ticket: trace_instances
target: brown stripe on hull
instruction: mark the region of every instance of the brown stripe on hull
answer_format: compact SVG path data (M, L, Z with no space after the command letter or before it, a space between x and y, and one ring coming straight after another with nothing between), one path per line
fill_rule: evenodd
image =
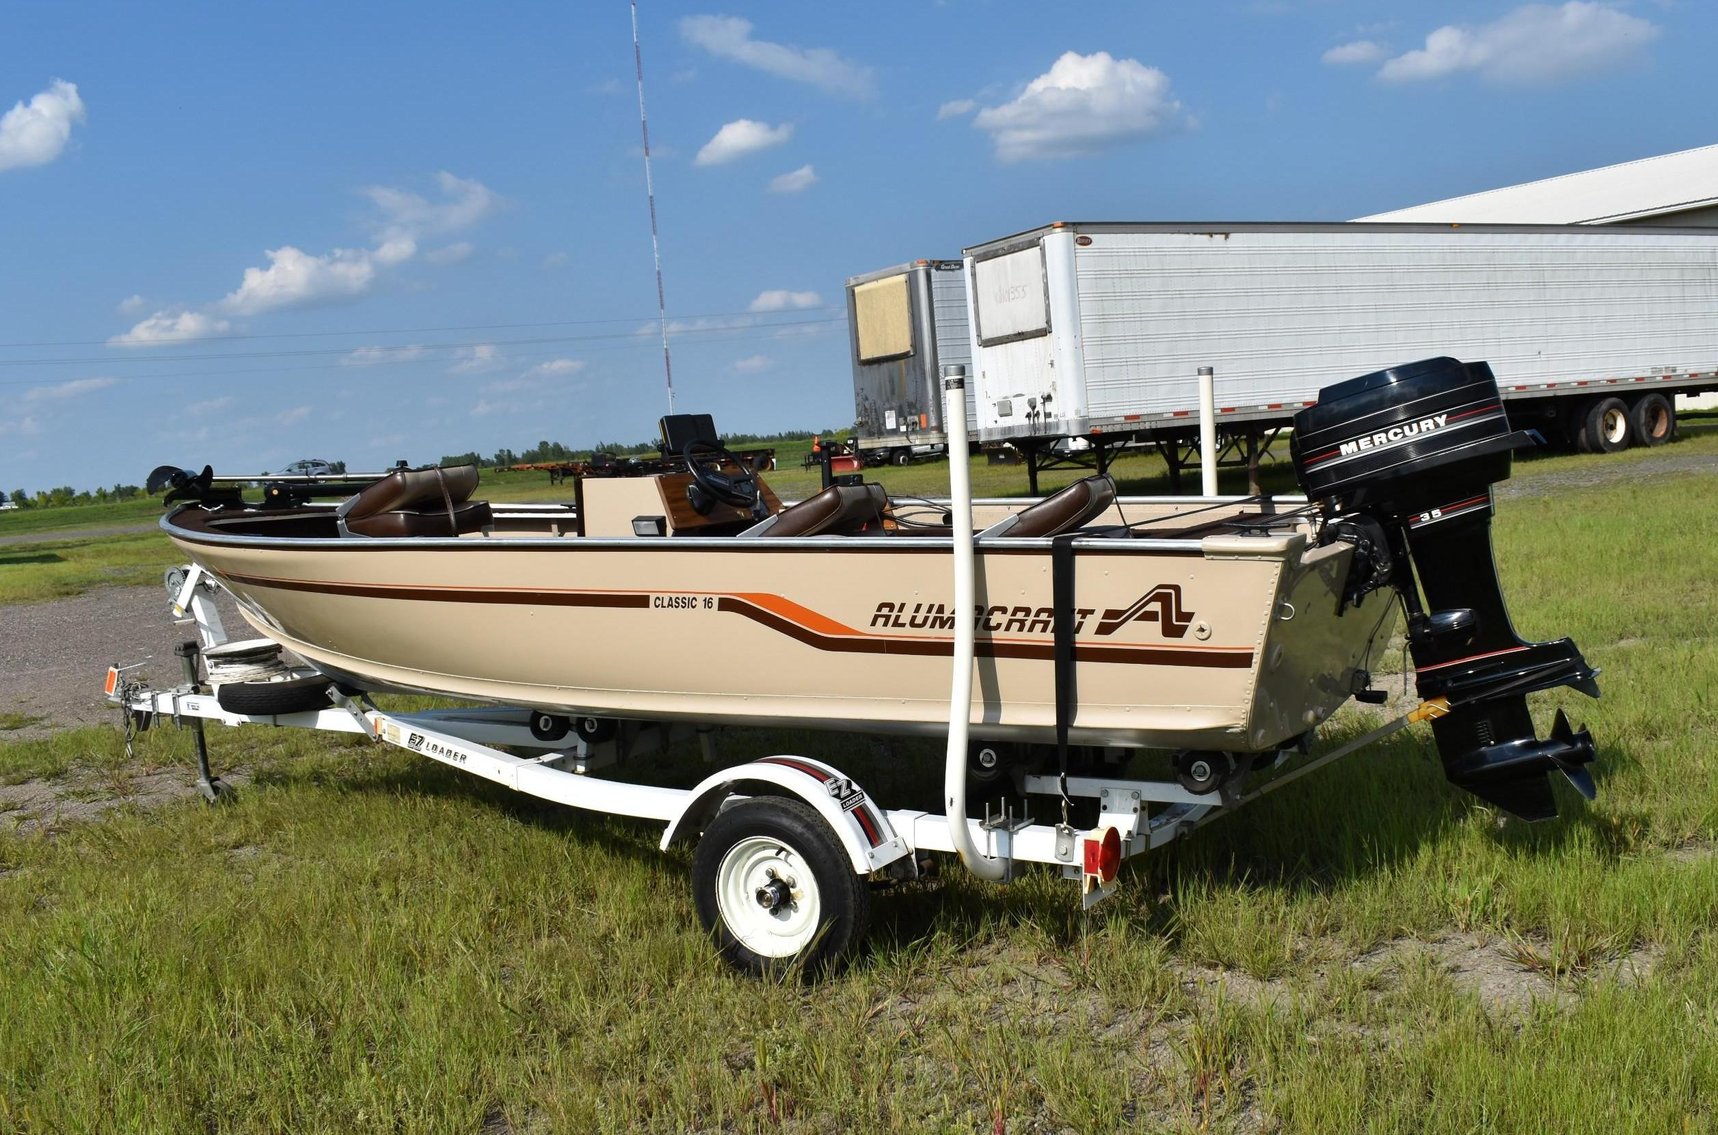
M953 657L952 639L918 638L887 638L857 631L858 638L823 635L742 600L724 596L718 602L718 610L739 614L824 651ZM1245 670L1253 665L1253 651L1243 648L1233 650L1143 646L1075 644L1076 661L1150 665L1170 665ZM1053 660L1054 643L1042 643L977 639L974 653L981 657L1038 660Z
M259 588L413 601L609 608L648 608L651 593L637 593L526 589L464 589L426 586L303 581L227 573L228 580ZM814 648L827 652L864 653L900 656L953 657L953 639L884 637L857 630L845 636L814 630L749 601L725 595L718 600L718 610L742 616ZM1254 652L1246 648L1208 648L1076 643L1075 660L1083 662L1247 670L1253 666ZM1054 643L982 640L975 642L975 655L1002 659L1053 660Z

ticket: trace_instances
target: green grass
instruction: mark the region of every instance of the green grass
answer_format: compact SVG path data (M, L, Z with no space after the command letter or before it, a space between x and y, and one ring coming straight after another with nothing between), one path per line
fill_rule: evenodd
M154 531L116 536L79 538L0 545L0 605L69 597L98 587L158 582L166 569L182 561L163 534Z
M0 537L48 531L89 527L104 527L151 523L159 517L162 511L160 499L155 497L141 497L132 500L108 503L8 510L0 512Z
M1396 735L1136 863L1112 902L1083 915L1072 887L1043 870L998 889L948 867L941 881L877 894L869 952L847 975L808 987L747 981L725 972L694 924L684 849L658 853L654 827L557 809L394 750L289 730L210 731L217 765L241 764L253 777L232 806L174 805L0 838L0 1129L24 1131L922 1131L1689 1132L1718 1126L1718 541L1718 498L1710 475L1657 476L1502 501L1496 554L1518 626L1525 636L1572 635L1603 672L1600 702L1564 690L1532 699L1542 726L1560 703L1600 741L1600 799L1591 806L1560 790L1561 819L1521 826L1447 787L1423 730ZM0 783L58 778L84 793L151 769L191 770L190 735L159 726L127 763L116 729L0 744ZM723 741L728 758L792 750L838 762L891 805L934 806L940 749L932 743L734 732ZM1523 462L1521 481L1586 471L1589 458ZM697 764L685 751L643 768L646 780ZM1353 712L1332 725L1338 737L1367 727ZM1718 450L1709 436L1660 453ZM928 465L882 473L931 477Z

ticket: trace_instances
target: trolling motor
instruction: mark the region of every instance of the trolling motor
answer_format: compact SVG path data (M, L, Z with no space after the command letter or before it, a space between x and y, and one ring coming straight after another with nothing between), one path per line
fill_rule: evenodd
M1560 709L1548 739L1536 738L1525 694L1565 685L1597 698L1596 672L1569 638L1531 644L1519 638L1510 621L1493 560L1490 536L1492 485L1509 478L1513 450L1539 443L1532 433L1511 430L1489 365L1440 357L1394 367L1324 388L1316 404L1296 415L1291 450L1299 485L1327 514L1326 539L1351 541L1356 549L1345 604L1383 586L1395 586L1407 608L1407 635L1421 699L1445 699L1451 710L1432 727L1448 780L1525 820L1544 820L1557 814L1547 774L1559 770L1589 800L1596 792L1589 769L1596 750L1587 730L1573 731Z

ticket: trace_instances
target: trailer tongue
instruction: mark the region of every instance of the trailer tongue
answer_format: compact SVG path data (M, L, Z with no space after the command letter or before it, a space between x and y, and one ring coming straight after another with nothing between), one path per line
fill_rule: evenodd
M1596 755L1589 733L1572 731L1560 710L1549 738L1538 740L1524 699L1527 693L1566 685L1597 698L1596 672L1569 638L1532 644L1521 639L1512 626L1498 580L1490 542L1493 484L1509 478L1512 450L1535 443L1530 433L1511 430L1488 364L1437 358L1391 368L1328 387L1314 406L1297 414L1291 448L1300 485L1334 519L1327 532L1364 544L1371 569L1352 572L1350 599L1374 587L1395 586L1408 612L1407 635L1421 698L1445 700L1452 709L1432 727L1449 781L1527 820L1549 819L1556 811L1546 774L1559 770L1590 800L1595 788L1587 766Z

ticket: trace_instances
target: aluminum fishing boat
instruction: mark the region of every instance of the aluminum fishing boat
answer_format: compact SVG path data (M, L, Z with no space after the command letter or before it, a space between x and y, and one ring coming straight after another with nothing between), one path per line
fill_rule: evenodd
M1548 737L1537 737L1524 695L1564 684L1597 696L1594 673L1571 642L1525 643L1512 630L1489 551L1490 491L1528 436L1510 430L1488 367L1435 358L1335 385L1297 417L1293 455L1306 498L1118 498L1108 477L1089 477L1041 501L970 500L960 374L945 377L953 496L946 503L891 499L878 484L840 483L785 507L749 466L722 451L706 418L664 419L664 462L586 470L570 505L498 506L477 499L474 468L402 470L336 488L337 506L307 499L328 486L276 481L251 505L233 483L164 466L150 479L183 503L162 524L194 564L169 578L176 611L190 610L203 642L182 645L183 684L155 690L116 665L106 683L133 730L165 716L195 729L201 788L213 800L228 790L211 771L201 723L281 725L359 733L546 800L663 823L662 845L697 839L691 875L697 912L728 960L749 972L840 963L863 939L871 880L916 878L935 852L952 852L983 879L1006 880L1020 863L1049 864L1080 883L1085 906L1115 891L1120 864L1414 722L1429 721L1451 781L1528 820L1554 815L1553 770L1591 797L1593 741L1558 714ZM722 722L944 735L941 813L881 805L850 773L813 757L778 753L723 765L706 726ZM1370 670L1403 616L1420 702L1369 733L1308 755L1310 733L1349 697L1383 702ZM711 771L690 788L631 782L608 771L691 731L704 739ZM370 693L418 689L492 704L412 713L382 708ZM207 592L227 588L263 640L229 643ZM1173 780L1125 770L1134 749L1168 749ZM968 788L1022 802L971 816ZM1060 808L1060 823L1032 819L1032 801ZM281 643L307 663L283 664Z
M1088 477L1041 501L973 501L971 603L956 600L957 510L948 502L893 501L878 483L839 484L784 506L759 475L721 449L706 416L664 419L664 451L682 458L636 476L582 476L568 506L507 507L477 500L474 467L397 470L333 506L299 501L290 491L258 507L185 473L176 491L191 498L161 521L175 545L232 593L250 624L347 689L429 692L600 721L653 720L945 734L950 726L949 675L961 630L973 636L967 728L976 740L1234 755L1276 752L1314 729L1352 696L1373 697L1370 674L1405 610L1421 696L1446 699L1451 712L1434 727L1451 779L1525 816L1550 814L1544 771L1562 768L1585 787L1592 744L1559 724L1552 740L1537 740L1522 694L1565 683L1596 693L1592 672L1571 643L1528 644L1515 637L1498 586L1489 548L1490 483L1508 476L1511 450L1528 439L1511 432L1488 368L1441 358L1334 385L1297 423L1294 459L1309 498L1119 498L1109 477Z

